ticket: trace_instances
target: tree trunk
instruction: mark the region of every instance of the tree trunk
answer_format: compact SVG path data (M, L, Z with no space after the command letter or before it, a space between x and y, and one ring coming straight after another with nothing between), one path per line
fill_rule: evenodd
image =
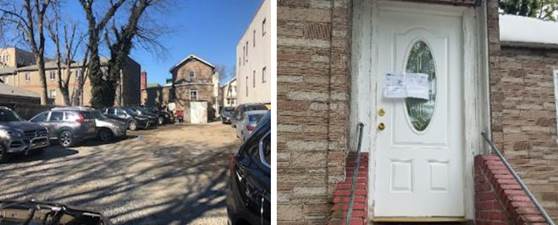
M45 68L44 61L44 57L40 56L41 55L36 55L35 60L36 58L36 64L38 68L38 72L40 79L42 89L41 94L41 105L46 105L49 103L48 100L47 84L46 79Z

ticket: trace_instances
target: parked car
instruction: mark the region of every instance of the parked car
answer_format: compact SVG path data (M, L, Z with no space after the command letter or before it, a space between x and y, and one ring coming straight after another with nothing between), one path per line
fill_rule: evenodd
M114 119L109 118L97 110L91 110L94 116L97 129L97 135L98 139L104 142L112 141L112 139L125 137L127 134L128 123L126 121Z
M231 122L231 117L233 116L235 108L233 107L224 107L222 110L221 115L221 119L223 124L230 124Z
M0 201L0 215L2 215L1 224L28 224L32 225L41 224L72 225L110 225L111 221L100 213L92 211L75 208L70 206L56 203L42 202L38 202L33 200L29 201Z
M142 108L143 107L135 106L132 106L128 107L124 107L130 110L135 111L138 115L148 117L152 125L152 127L157 127L159 124L158 117L159 116L155 114L147 111Z
M236 123L236 136L242 140L243 141L245 141L252 133L256 127L258 123L269 111L267 110L257 110L253 111L246 111L242 117L242 119Z
M69 147L88 139L97 138L97 131L93 114L88 108L80 107L61 107L59 108L54 108L49 111L42 112L33 117L30 121L38 124L48 129L49 139L58 141L61 146L65 147Z
M175 122L173 117L172 114L166 111L158 109L157 107L153 107L145 106L141 108L146 111L154 114L158 116L158 121L159 125L167 124L171 124Z
M122 107L110 107L100 110L103 114L110 118L125 121L128 125L128 129L133 130L142 129L146 129L152 127L153 123L151 119L145 116L140 115L134 110L128 108Z
M237 122L243 120L244 112L248 111L261 110L270 110L264 105L266 104L241 104L236 107L234 113L232 117L231 123L233 127L235 127Z
M238 152L231 157L229 168L230 172L227 184L227 196L226 201L229 220L229 224L236 225L252 224L251 225L270 224L270 211L271 207L270 202L271 182L270 178L271 152L271 130L270 113L268 112L253 133L240 148Z
M39 125L24 120L19 117L17 113L6 107L0 106L0 161L7 161L7 160L11 154L22 153L26 154L30 151L43 151L49 144L48 133L47 129Z

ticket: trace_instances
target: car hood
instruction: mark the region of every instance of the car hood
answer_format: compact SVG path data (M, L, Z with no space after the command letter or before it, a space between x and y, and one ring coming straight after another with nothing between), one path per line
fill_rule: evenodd
M42 129L43 127L35 123L34 123L27 121L12 121L10 122L0 122L0 129L16 129L24 131L33 130Z

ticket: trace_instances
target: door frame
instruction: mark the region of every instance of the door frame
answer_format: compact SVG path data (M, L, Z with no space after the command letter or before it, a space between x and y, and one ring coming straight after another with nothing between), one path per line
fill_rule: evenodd
M485 145L482 140L480 134L482 130L490 130L489 115L488 48L486 17L486 4L484 0L480 6L472 7L396 1L392 0L353 0L351 62L351 115L350 143L351 149L355 149L357 141L356 124L363 121L366 125L364 130L361 150L369 153L369 192L368 213L370 218L374 218L374 200L375 164L374 151L376 143L376 97L370 97L376 95L377 86L376 79L371 76L377 64L378 52L376 40L378 10L387 9L406 12L448 16L457 16L462 18L463 30L462 34L463 48L463 86L464 136L463 169L464 173L464 197L465 219L474 219L474 156L483 151Z

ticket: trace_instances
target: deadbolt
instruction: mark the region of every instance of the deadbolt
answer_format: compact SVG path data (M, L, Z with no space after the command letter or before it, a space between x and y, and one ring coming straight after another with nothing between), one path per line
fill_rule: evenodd
M378 115L381 117L385 115L385 112L383 108L380 108L378 111Z
M378 124L378 129L381 131L385 129L385 124L382 122Z

